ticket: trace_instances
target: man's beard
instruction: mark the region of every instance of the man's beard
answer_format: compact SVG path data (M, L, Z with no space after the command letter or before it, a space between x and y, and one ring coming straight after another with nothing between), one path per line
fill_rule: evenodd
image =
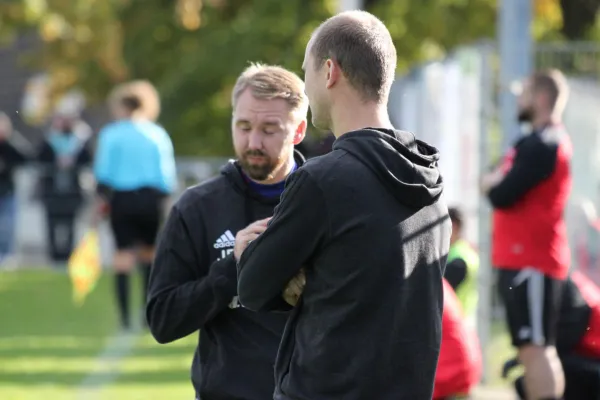
M271 158L261 151L259 150L248 150L239 158L239 162L242 169L252 180L263 181L269 178L277 167L277 163L272 161ZM263 161L259 164L250 162L248 157L262 157Z
M533 121L534 117L534 111L530 108L525 108L523 109L519 109L517 117L519 123L530 123Z

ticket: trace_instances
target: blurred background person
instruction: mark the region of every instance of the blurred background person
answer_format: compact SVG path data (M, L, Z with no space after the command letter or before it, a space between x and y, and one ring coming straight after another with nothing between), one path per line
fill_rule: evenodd
M176 171L173 145L167 132L155 122L160 112L160 100L154 87L147 81L134 81L117 86L110 95L108 102L114 121L103 128L99 134L94 169L99 197L99 210L109 214L111 227L116 247L113 263L115 271L115 288L122 329L130 328L130 274L139 261L144 286L143 301L145 305L150 268L154 257L155 243L161 222L164 215L166 199L176 189Z
M16 209L15 184L14 177L15 168L26 161L26 157L22 150L20 149L11 142L11 138L13 134L13 129L11 119L4 113L0 111L0 266L4 265L8 261L8 257L12 255L14 246L15 231Z
M92 135L91 128L75 114L57 113L52 118L50 126L40 147L37 156L37 160L40 164L39 194L44 205L46 218L48 247L50 259L58 265L63 265L68 259L73 249L75 232L75 223L78 212L83 204L84 192L80 182L81 169L90 164L92 159L88 144Z
M538 400L560 400L564 391L564 374L555 347L561 296L571 262L571 257L564 215L572 187L571 167L572 145L571 140L562 123L562 116L567 104L569 89L565 76L558 70L538 71L525 79L518 101L518 121L531 126L531 133L521 136L505 156L500 166L493 172L482 177L482 188L493 208L492 263L498 270L498 292L505 306L507 323L514 347L518 348L519 357L525 368L525 379L529 397Z
M576 270L571 273L565 284L562 300L557 339L557 349L565 372L566 384L564 400L596 400L600 398L600 288L582 273ZM524 376L520 376L514 382L516 390L521 400L527 400ZM503 375L506 379L510 370L519 364L518 358L509 361L504 365Z
M477 278L479 266L479 256L470 244L464 239L463 235L464 219L462 211L456 207L450 207L449 213L452 224L451 247L448 255L447 264L444 276L456 293L466 316L470 323L474 324L476 316L478 296Z
M565 215L569 229L570 243L572 250L572 258L580 270L590 277L597 283L599 282L600 260L600 221L598 218L596 207L591 199L583 197L573 199L569 202L569 206Z
M483 366L481 352L477 335L474 329L466 319L458 297L448 281L443 279L443 294L442 338L434 386L433 400L447 400L467 398L471 393L481 378Z

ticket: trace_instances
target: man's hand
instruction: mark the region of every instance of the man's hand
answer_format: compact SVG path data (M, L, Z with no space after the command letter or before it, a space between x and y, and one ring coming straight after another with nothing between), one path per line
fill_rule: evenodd
M62 156L58 158L57 163L60 169L67 169L72 167L74 165L74 161L73 157L66 156Z
M501 182L504 176L504 174L501 168L496 168L494 171L483 176L480 186L481 192L486 195L490 190Z
M234 254L235 259L238 261L250 242L254 240L262 233L266 230L268 221L272 218L271 217L256 221L238 232L235 237Z
M303 292L304 288L306 282L304 269L301 269L299 273L291 280L283 291L282 295L284 300L290 305L295 306Z
M110 211L110 205L107 200L99 196L96 196L95 203L93 211L92 220L92 226L96 226L105 218L109 215Z

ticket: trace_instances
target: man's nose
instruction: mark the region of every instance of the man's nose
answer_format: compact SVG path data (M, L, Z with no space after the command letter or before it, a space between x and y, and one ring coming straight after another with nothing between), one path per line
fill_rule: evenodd
M249 136L248 141L248 147L251 149L261 149L262 147L262 136L260 132L256 130L252 130Z

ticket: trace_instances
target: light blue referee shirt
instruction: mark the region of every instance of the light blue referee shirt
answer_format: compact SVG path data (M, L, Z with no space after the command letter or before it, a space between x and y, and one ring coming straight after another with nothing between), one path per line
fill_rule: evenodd
M150 121L121 120L109 124L100 131L94 165L94 172L97 183L107 186L116 191L131 191L146 187L154 188L170 195L176 188L176 171L173 144L167 132L160 126Z

